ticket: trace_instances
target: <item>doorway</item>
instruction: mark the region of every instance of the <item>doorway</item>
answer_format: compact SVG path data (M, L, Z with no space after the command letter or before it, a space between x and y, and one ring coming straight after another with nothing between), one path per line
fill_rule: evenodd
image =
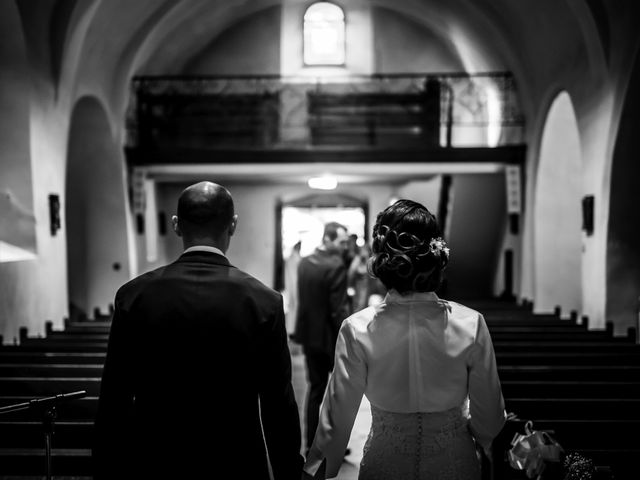
M310 196L286 202L279 202L276 208L276 260L274 286L284 295L287 331L292 334L295 322L295 311L297 303L297 290L296 286L297 266L300 259L310 254L321 244L324 225L333 221L344 225L350 235L350 248L354 256L357 247L366 244L368 235L368 203L361 199L335 194L323 194Z

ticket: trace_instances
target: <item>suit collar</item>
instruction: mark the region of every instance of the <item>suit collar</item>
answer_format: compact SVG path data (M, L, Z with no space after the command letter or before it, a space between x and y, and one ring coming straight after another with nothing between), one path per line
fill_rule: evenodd
M194 251L203 251L213 253L215 253L219 255L225 256L223 252L218 248L213 246L203 245L195 245L197 246L192 246L186 249L183 253L186 253Z
M183 253L176 261L181 263L186 262L201 262L214 264L227 266L231 266L229 260L223 255L207 251L199 250L195 250L189 251Z

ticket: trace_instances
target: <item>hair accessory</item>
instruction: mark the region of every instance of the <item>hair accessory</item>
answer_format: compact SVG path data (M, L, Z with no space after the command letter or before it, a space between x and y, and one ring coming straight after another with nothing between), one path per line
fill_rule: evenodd
M377 232L377 238L381 245L396 253L403 254L411 254L420 257L430 254L436 256L440 256L443 252L448 259L450 251L445 242L441 237L431 239L426 250L423 248L427 242L408 232L399 232L385 225L379 225ZM395 241L390 242L391 238Z
M450 250L447 246L446 242L440 237L431 240L429 246L431 253L439 255L443 252L448 259Z

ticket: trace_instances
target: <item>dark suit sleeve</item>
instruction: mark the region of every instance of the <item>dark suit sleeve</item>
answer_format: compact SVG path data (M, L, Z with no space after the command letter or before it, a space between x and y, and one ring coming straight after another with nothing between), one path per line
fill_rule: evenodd
M300 454L301 444L301 433L298 409L291 382L291 360L287 340L282 302L280 302L272 319L263 326L265 328L259 364L261 368L260 377L260 393L261 415L265 438L275 480L287 480L292 479L299 480L301 476L303 459Z
M329 276L329 295L330 309L332 324L332 330L334 334L334 338L337 338L338 332L342 324L343 320L349 316L348 306L347 285L347 271L341 261L332 267Z
M95 480L121 478L124 473L116 470L131 465L128 456L131 450L128 441L132 440L130 432L134 398L132 357L133 353L133 341L130 322L116 297L115 310L111 326L107 352L101 383L101 388L95 424L93 455Z

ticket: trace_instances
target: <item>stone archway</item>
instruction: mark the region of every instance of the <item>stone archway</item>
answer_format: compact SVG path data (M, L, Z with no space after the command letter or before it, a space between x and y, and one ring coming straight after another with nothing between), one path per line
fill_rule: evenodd
M626 333L629 327L637 328L640 287L640 225L638 221L638 207L640 203L640 191L637 186L640 175L640 146L638 142L638 122L640 122L640 57L636 57L635 64L628 85L628 89L622 109L617 137L615 143L611 171L606 268L607 275L606 288L606 320L613 322L616 333Z
M96 307L105 313L113 300L117 288L129 278L128 215L123 154L112 135L106 111L96 98L84 97L77 102L72 113L69 134L66 186L66 209L65 214L67 230L68 276L70 316L74 317L76 313L85 313L91 316Z
M556 306L560 306L564 316L572 310L580 313L582 302L581 284L582 270L582 215L581 208L582 186L582 168L579 132L573 105L567 92L563 91L556 96L549 109L545 123L541 141L533 209L534 213L534 293L535 311L540 312L553 311Z

